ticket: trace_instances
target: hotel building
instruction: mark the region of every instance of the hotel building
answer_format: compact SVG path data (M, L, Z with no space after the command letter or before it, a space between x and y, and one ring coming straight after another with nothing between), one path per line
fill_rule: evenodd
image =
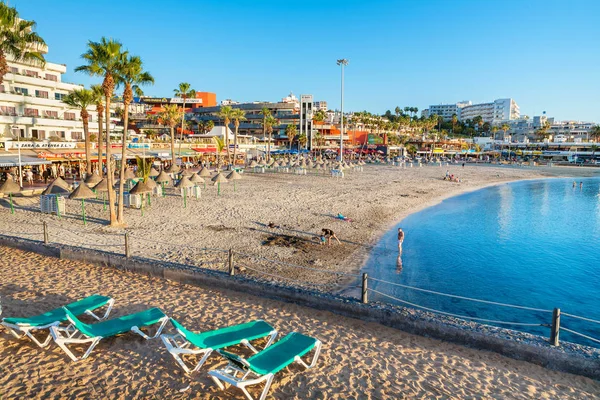
M472 104L472 101L464 101L453 104L449 104L431 105L426 109L422 111L421 115L427 118L432 115L442 116L445 121L451 121L452 115L456 114L459 120L463 122L469 119L472 120L477 116L481 116L484 122L495 123L493 122L515 120L520 118L520 112L519 107L513 99L509 98L507 99L498 99L488 103Z

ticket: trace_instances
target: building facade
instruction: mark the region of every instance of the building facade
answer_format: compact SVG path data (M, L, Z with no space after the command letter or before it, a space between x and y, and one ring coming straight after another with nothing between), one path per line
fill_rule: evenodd
M328 106L326 101L316 101L313 103L314 111L322 110L320 111L328 111Z
M498 99L488 103L473 104L462 107L460 111L460 121L472 120L478 116L482 116L483 122L494 123L500 121L507 121L519 119L520 115L520 109L516 102L510 98L505 99Z
M62 76L66 71L66 65L47 62L43 66L17 61L9 57L8 61L9 71L3 78L3 82L0 86L0 136L26 138L36 140L71 141L79 141L84 140L83 125L79 109L72 109L61 100L74 90L83 88L84 86L63 81ZM93 106L88 109L89 115L89 133L98 135L97 114ZM113 122L111 126L111 133L117 128ZM47 47L42 53L47 54Z

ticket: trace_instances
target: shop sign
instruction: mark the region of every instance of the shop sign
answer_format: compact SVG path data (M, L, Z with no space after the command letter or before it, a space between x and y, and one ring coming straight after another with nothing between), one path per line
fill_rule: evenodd
M38 149L36 148L44 149L42 148L51 149L70 149L76 147L76 143L72 142L30 142L20 141L18 142L12 141L10 142L6 142L7 148L11 148L16 149L20 148L23 149Z

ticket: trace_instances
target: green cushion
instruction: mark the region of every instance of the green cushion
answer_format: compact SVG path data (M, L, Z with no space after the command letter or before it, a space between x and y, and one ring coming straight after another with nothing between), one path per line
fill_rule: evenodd
M4 318L3 321L10 324L15 324L32 327L49 325L55 322L64 322L68 320L62 307L39 315L27 318ZM110 301L110 297L103 296L95 294L65 306L75 315L79 315L84 314L86 310L93 310L101 307L105 305Z
M152 325L160 321L166 315L158 308L152 308L144 311L108 320L94 324L86 324L78 320L73 314L66 310L67 313L77 329L90 338L97 337L109 337L128 332L135 326L139 328L146 326Z
M188 330L175 320L171 319L172 323L179 332L190 342L196 346L203 349L207 348L220 349L225 347L239 344L245 339L249 341L261 338L270 335L275 329L267 323L261 320L257 320L242 324L227 327L211 331L200 333L196 333Z
M255 372L262 375L277 372L294 362L296 356L302 357L313 349L317 342L317 340L299 333L295 332L289 334L278 342L246 360L250 364L250 368Z

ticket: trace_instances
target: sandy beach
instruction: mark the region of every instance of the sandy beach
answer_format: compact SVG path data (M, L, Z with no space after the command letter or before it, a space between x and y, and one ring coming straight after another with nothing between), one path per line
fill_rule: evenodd
M586 378L548 370L538 366L498 355L408 334L376 324L337 316L330 313L229 291L208 290L86 264L49 258L13 249L0 248L0 292L4 316L23 316L45 311L93 293L110 295L116 299L113 317L157 306L193 330L208 330L259 318L265 319L284 335L292 331L300 331L324 341L324 348L316 368L307 371L295 366L287 368L278 375L270 392L271 398L298 399L358 398L364 399L403 398L440 399L496 398L509 399L585 399L600 398L600 383ZM234 388L221 393L205 372L225 364L218 356L211 357L204 369L188 377L178 368L159 340L146 341L135 335L129 334L102 341L86 361L73 364L53 342L47 350L40 350L27 340L16 340L3 331L0 335L0 396L4 399L29 398L192 398L220 399L243 398ZM190 385L186 393L178 391Z
M378 237L407 215L448 197L489 185L516 180L554 176L592 174L595 170L566 168L538 169L459 165L402 169L398 167L366 165L363 172L347 172L345 179L335 179L324 175L264 174L247 173L237 182L235 193L231 183L223 185L221 196L217 196L216 187L208 185L200 199L188 199L188 207L183 209L183 199L171 189L165 198L154 198L142 217L140 209L126 209L126 217L133 255L148 257L217 269L223 269L224 254L202 248L233 249L238 252L330 271L357 273ZM123 253L123 231L106 227L107 212L102 211L102 200L87 200L88 225L84 227L81 220L81 202L67 200L67 215L61 219L39 212L39 197L15 197L16 214L10 215L7 201L1 202L5 212L0 213L0 234L9 234L38 240L42 239L42 221L48 221L51 242L83 246L108 251ZM291 279L294 284L321 285L328 283L331 289L347 283L348 277L293 268L247 257L236 258L236 264ZM316 237L322 228L333 228L343 245L320 246ZM461 183L442 181L446 169L460 177ZM352 222L342 221L334 217L339 213L351 218ZM270 222L277 226L271 229L267 226ZM257 274L251 270L245 270L246 274ZM271 275L269 279L281 279Z

